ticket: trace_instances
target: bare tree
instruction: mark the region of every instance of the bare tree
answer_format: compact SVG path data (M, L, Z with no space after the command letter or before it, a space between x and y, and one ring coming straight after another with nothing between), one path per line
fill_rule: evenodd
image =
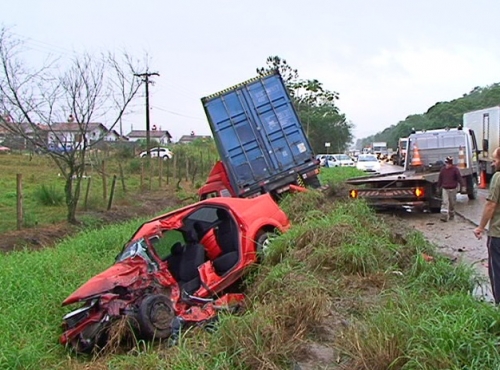
M111 53L96 55L86 53L74 56L68 63L61 59L46 59L38 69L30 67L24 54L29 51L22 40L15 37L4 27L0 32L0 126L12 136L22 139L26 145L37 151L49 155L59 169L65 180L65 195L68 222L76 223L76 212L88 151L113 130L127 110L137 93L142 82L133 75L146 68L124 52L118 57Z

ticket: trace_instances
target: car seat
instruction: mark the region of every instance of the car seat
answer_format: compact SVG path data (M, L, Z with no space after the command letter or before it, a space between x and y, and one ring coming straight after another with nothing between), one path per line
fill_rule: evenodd
M179 267L178 276L178 283L181 290L189 294L194 293L200 287L201 283L198 267L204 263L206 259L205 250L203 246L199 243L195 230L190 230L186 235L187 243L182 254L182 256Z
M172 275L176 280L179 280L179 269L182 258L182 255L184 250L182 244L179 242L177 242L172 245L170 255L165 259L166 263L167 261L168 269Z
M220 222L215 234L217 242L223 253L213 261L214 268L218 275L223 275L228 271L237 263L239 258L238 247L238 231L235 223L228 213L228 212L222 209L217 209L217 216Z

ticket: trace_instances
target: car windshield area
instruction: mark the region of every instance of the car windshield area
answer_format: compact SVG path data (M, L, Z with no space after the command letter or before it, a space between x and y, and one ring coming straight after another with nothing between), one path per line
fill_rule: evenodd
M148 252L148 246L146 241L143 237L141 239L133 241L126 245L125 246L120 254L116 258L116 262L122 262L122 261L136 257L139 257L146 261L150 265L154 265L153 260Z
M369 156L359 156L358 161L361 162L378 162L378 160L375 156L371 155L367 155Z
M339 155L335 155L335 156L337 159L342 161L342 160L346 161L344 160L351 160L351 159L348 155L344 154L337 154Z

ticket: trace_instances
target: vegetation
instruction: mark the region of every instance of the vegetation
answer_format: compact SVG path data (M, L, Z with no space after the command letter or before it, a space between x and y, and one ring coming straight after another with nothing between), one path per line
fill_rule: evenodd
M84 172L86 176L82 183L84 195L77 209L79 216L86 211L102 211L107 208L113 176L118 176L113 199L114 205L127 205L134 204L137 195L146 189L182 192L184 187L199 188L206 179L213 165L218 158L213 140L205 141L199 140L190 144L178 144L169 146L175 154L172 160L165 161L141 159L134 153L132 158L122 157L122 150L110 148L104 151L89 154L90 161ZM54 166L52 160L44 155L30 155L23 153L0 156L0 170L2 174L0 185L3 190L0 194L0 233L16 229L16 174L22 174L23 193L24 227L46 225L60 222L66 219L66 207L63 200L65 181L58 168ZM104 194L103 171L106 175L106 194ZM191 195L183 194L182 199ZM86 197L87 186L90 191ZM123 173L124 182L120 181ZM162 176L160 183L160 171Z
M442 256L417 233L394 235L388 226L361 201L343 201L312 191L289 196L283 200L282 207L293 219L293 228L274 240L269 258L247 278L247 311L239 316L223 316L211 331L193 328L183 333L179 345L169 348L163 343L136 342L129 348L95 358L71 356L57 343L61 318L69 309L60 307L60 302L84 281L109 266L122 244L136 228L140 220L84 233L51 249L16 252L0 256L0 283L4 289L0 301L2 334L0 368L49 369L137 369L289 369L295 362L308 360L312 343L330 353L329 359L314 365L342 369L492 369L500 364L500 356L496 347L500 330L500 314L494 306L474 300L470 293L476 278L471 267L454 264ZM351 176L343 169L323 169L321 175L335 188L340 188L338 179Z
M0 128L8 133L17 140L23 141L27 147L49 156L65 181L64 190L68 222L77 223L76 214L88 153L92 149L110 133L119 122L137 93L141 83L135 76L143 66L125 53L120 58L110 53L97 55L86 53L80 56L75 56L66 64L56 59L49 58L42 65L34 67L26 45L11 32L3 27L0 31L0 109ZM69 134L57 130L62 124ZM98 133L98 126L104 129L105 133ZM107 127L98 122L104 121Z
M257 68L257 72L261 75L277 69L283 78L289 90L292 99L297 109L301 121L308 138L313 148L314 152L319 153L325 152L325 142L330 142L331 147L335 152L342 153L347 149L353 138L352 132L353 126L340 111L334 103L340 98L337 92L326 89L321 82L316 79L300 79L297 69L293 69L286 61L278 56L269 56L266 61L267 67Z
M388 127L382 131L376 134L357 141L356 146L360 148L368 145L375 141L386 141L389 147L397 148L398 138L408 136L413 128L417 130L428 129L433 129L449 127L457 127L462 124L463 118L463 114L467 112L495 106L500 104L500 83L495 83L485 87L476 87L470 92L465 94L461 97L447 102L438 102L428 109L425 113L409 115L406 119Z

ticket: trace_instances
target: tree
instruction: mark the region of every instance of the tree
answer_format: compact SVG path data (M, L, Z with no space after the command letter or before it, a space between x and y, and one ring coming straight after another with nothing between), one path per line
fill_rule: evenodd
M297 69L292 68L286 61L278 56L269 56L266 61L267 67L257 68L258 75L263 75L277 69L284 80L294 104L297 109L300 120L305 127L306 134L315 152L319 152L323 151L325 142L330 142L335 150L344 151L351 141L353 136L352 135L353 124L347 121L345 116L341 114L335 103L339 98L339 93L326 89L320 81L316 79L300 79Z
M34 150L49 155L59 169L65 180L65 200L67 208L67 222L76 223L76 210L80 195L81 183L88 151L103 139L105 135L91 137L90 133L100 120L107 122L108 126L100 125L110 132L117 125L136 95L142 82L133 75L144 68L125 53L118 57L111 53L96 55L85 53L74 57L65 65L61 59L47 59L37 68L30 67L23 56L28 50L22 40L13 37L7 29L3 28L0 32L0 111L5 112L0 118L0 125L13 136L21 138ZM62 135L60 128L62 124L71 125L74 132L71 137Z

